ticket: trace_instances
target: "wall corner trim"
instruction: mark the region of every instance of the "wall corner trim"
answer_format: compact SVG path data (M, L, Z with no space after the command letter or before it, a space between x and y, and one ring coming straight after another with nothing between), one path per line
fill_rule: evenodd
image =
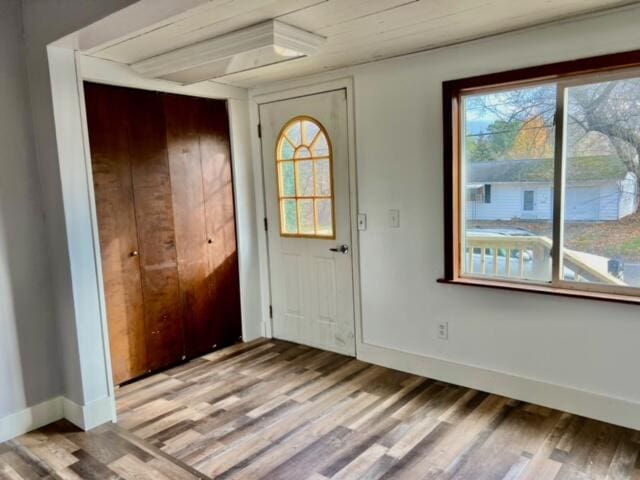
M11 414L0 419L0 443L11 439L36 429L63 418L63 397L58 396L41 403L24 409L18 412Z
M63 416L68 420L83 430L90 430L102 424L115 421L114 405L115 403L114 397L108 396L92 401L85 405L80 405L67 398L63 398Z
M574 388L478 367L378 346L360 342L357 346L357 359L370 363L434 379L555 409L633 429L640 429L640 403L625 399L607 396Z

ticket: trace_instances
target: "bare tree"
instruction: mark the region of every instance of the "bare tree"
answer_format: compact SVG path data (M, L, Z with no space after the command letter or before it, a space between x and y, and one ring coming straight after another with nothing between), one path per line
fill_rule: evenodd
M608 141L610 151L616 153L628 172L633 173L640 182L640 79L624 79L571 87L568 90L568 114L567 137L569 147L575 146L586 135L594 132L603 136ZM543 118L545 128L552 128L556 109L556 85L550 84L473 97L468 100L471 107L483 111L492 117L507 121L516 121L525 128L537 117Z
M570 127L576 127L584 132L597 132L605 136L608 140L627 170L635 174L640 179L640 79L627 79L574 87L568 90L569 99L568 118Z

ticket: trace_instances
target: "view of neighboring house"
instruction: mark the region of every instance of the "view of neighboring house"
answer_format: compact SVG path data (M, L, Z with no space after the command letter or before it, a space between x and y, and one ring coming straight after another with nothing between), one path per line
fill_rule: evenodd
M468 162L466 176L467 199L465 217L471 220L510 220L514 219L537 220L551 220L553 205L553 159L526 159L522 160L503 160L483 162ZM633 173L628 172L620 160L614 156L572 158L568 160L567 185L565 196L565 221L614 221L635 213L638 208L637 178Z

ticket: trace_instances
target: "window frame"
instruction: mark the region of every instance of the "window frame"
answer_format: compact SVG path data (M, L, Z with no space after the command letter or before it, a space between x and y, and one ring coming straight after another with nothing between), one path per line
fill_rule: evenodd
M640 303L640 287L581 283L564 280L559 273L562 269L560 251L564 248L562 235L564 200L564 163L565 93L567 88L583 84L640 76L640 50L630 51L530 67L447 81L442 83L443 119L444 226L444 277L437 280L442 283L450 283L569 296L628 303ZM553 220L552 279L547 283L517 279L506 279L475 276L461 273L462 192L461 165L463 148L461 135L463 123L462 97L471 93L487 93L504 89L536 85L542 83L557 83L557 88L555 124L554 179L552 192L553 198Z
M307 115L297 115L286 121L276 137L275 148L275 164L277 188L277 197L279 217L279 233L282 238L298 238L324 240L335 240L337 234L336 229L335 206L335 201L333 161L333 147L330 136L322 123L315 118ZM327 142L328 152L327 157L318 157L300 158L296 159L295 156L290 160L279 159L279 151L282 138L285 137L285 133L293 123L307 121L314 124L319 128L319 132L324 136ZM310 199L313 201L314 217L314 229L316 228L317 216L315 205L317 199L327 199L331 201L332 228L332 235L319 235L316 233L299 233L300 228L299 217L300 213L298 201L302 199ZM306 160L312 161L314 172L314 195L310 196L297 196L298 185L297 162ZM329 164L330 192L330 196L319 196L315 195L315 161L321 159L328 159ZM281 179L279 163L292 161L294 168L294 178L296 195L292 197L285 197L281 195L281 190L280 185ZM294 200L296 203L296 213L298 233L287 233L282 230L283 215L281 202L286 199ZM293 143L289 139L289 143L293 146Z

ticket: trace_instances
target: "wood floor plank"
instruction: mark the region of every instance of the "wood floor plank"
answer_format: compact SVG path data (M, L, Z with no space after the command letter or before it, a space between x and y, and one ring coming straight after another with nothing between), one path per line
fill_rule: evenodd
M571 414L376 366L345 356L279 340L260 339L249 343L239 343L117 389L119 424L103 426L91 432L82 432L67 422L58 422L0 446L0 480L86 479L187 480L203 479L384 480L640 480L640 432L572 415Z

